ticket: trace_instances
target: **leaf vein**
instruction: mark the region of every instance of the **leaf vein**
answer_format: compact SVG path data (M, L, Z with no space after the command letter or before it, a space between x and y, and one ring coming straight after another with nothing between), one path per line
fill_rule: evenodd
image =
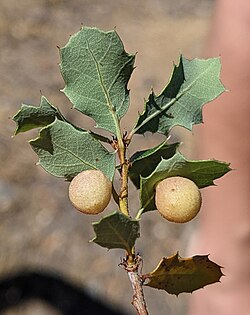
M82 159L73 152L69 150L63 146L60 146L62 145L56 143L55 141L53 144L62 150L63 150L73 156L84 164L89 166L94 169L97 169L96 166L95 166L88 162Z

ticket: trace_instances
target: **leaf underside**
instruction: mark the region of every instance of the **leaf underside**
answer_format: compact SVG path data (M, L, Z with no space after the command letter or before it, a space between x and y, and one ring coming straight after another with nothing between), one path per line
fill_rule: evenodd
M135 56L125 52L123 44L117 33L114 31L105 32L95 28L84 27L78 32L72 36L66 46L60 49L60 55L61 59L60 68L65 84L63 91L76 109L94 119L97 127L102 128L116 135L119 133L117 124L127 111L129 104L129 91L127 87L128 82L134 67Z
M207 255L205 256L194 256L191 258L182 258L177 254L171 257L167 258L164 257L154 271L144 276L148 282L144 285L155 288L164 290L170 294L178 295L184 292L191 293L196 290L202 288L207 285L219 282L222 275L221 268L220 266L210 260Z
M186 177L196 183L199 188L203 188L214 184L214 180L221 177L231 170L228 163L218 161L214 160L203 160L199 161L187 160L181 153L177 151L175 155L169 159L162 159L152 174L145 178L141 176L141 193L140 191L141 206L144 210L144 212L157 209L154 202L155 192L155 188L158 182L169 177L178 176Z
M132 254L132 249L135 243L136 239L140 236L139 231L139 221L137 220L131 219L119 212L115 212L103 218L98 222L93 223L93 226L96 236L92 241L101 246L109 249L113 249L117 248L121 249L125 249L128 253Z
M17 112L13 118L17 125L15 135L19 133L28 131L32 129L46 126L54 121L56 118L60 120L65 120L65 119L57 108L52 105L46 98L45 96L41 96L40 106L35 106L22 104L21 109Z
M56 119L53 123L41 129L39 137L30 141L30 143L33 149L37 154L39 158L39 163L46 171L55 176L64 177L70 181L75 176L82 171L92 169L100 169L111 181L113 177L115 169L115 155L109 152L88 132L77 129L70 124Z
M221 65L219 58L213 58L205 60L201 59L197 59L189 60L181 56L178 66L175 65L169 83L157 97L152 90L145 105L144 111L139 117L134 129L134 133L143 134L148 131L154 133L158 132L167 135L174 126L181 126L192 131L192 125L202 123L202 109L203 105L211 101L221 94L225 89L219 78Z

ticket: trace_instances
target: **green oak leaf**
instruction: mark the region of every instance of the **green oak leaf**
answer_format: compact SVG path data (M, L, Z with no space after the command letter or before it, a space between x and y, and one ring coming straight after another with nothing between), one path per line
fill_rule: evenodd
M17 126L15 132L15 136L19 133L28 131L32 129L46 126L51 123L57 118L60 120L65 120L58 108L54 107L46 98L45 96L41 96L40 106L34 106L30 105L22 104L21 109L14 115L12 119L16 122Z
M213 181L221 177L231 170L228 163L223 162L214 160L186 160L184 156L178 151L175 155L169 159L162 159L152 174L145 178L141 176L141 193L140 191L141 207L144 209L143 212L157 209L154 202L155 192L155 188L156 184L166 178L176 176L180 176L188 178L194 182L199 188L203 188L212 185L214 185Z
M21 132L25 132L35 128L43 127L48 125L52 123L56 118L63 121L67 122L76 128L82 131L87 131L83 129L78 127L77 127L66 119L61 113L58 108L54 106L47 100L45 96L42 96L41 99L40 106L35 106L22 104L21 109L14 115L12 119L16 122L17 126L14 135L16 135ZM92 132L94 131L89 131L90 134L98 140L105 142L110 143L110 140L106 137L102 135Z
M120 249L124 249L130 254L132 254L132 249L135 243L136 239L140 237L139 228L139 221L130 218L126 216L120 212L115 212L103 218L98 222L93 223L93 226L96 236L92 241L101 246L110 249L118 248Z
M66 46L60 49L60 53L61 61L60 66L62 75L65 82L65 87L63 91L77 110L91 117L95 120L97 127L102 128L116 135L119 133L119 121L127 111L129 104L129 93L127 86L129 79L134 68L134 64L135 56L125 52L123 44L117 33L114 31L105 32L95 28L84 27L78 32L72 36Z
M39 158L39 164L49 173L55 176L68 178L68 181L82 171L92 169L100 169L111 181L113 177L115 169L115 155L107 151L98 140L95 139L89 132L78 129L66 122L55 119L55 121L49 125L41 129L39 137L30 141L30 143L33 149L37 154Z
M144 112L140 115L132 133L142 134L148 131L154 133L158 132L167 135L172 128L178 125L191 130L194 124L198 124L202 122L202 109L203 105L211 101L221 94L225 89L219 78L221 65L219 58L213 58L205 60L199 59L188 60L181 55L178 66L175 65L169 83L157 97L152 90L145 105Z
M184 292L192 293L194 291L204 287L204 286L218 282L220 282L220 279L223 274L221 271L221 267L215 263L208 259L208 255L200 256L198 255L191 258L182 258L177 254L171 257L162 259L159 264L155 269L155 270L148 274L143 276L145 280L149 280L145 285L155 288L164 290L170 294L174 294L177 295Z
M133 154L129 160L131 166L129 170L129 177L138 190L140 187L140 176L145 177L149 176L154 170L161 160L162 158L167 159L171 158L176 152L177 146L178 148L179 143L167 144L165 140L164 142L157 146L153 148L147 150L139 151Z

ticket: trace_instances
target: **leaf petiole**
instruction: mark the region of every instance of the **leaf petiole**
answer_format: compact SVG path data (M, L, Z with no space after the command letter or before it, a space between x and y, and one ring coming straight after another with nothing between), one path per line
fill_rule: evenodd
M139 209L135 217L135 220L140 220L141 216L144 211L144 208L140 208L142 209Z

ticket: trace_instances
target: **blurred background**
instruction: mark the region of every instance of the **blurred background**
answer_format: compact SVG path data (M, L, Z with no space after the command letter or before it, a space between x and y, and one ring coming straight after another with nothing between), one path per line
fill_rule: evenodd
M37 157L26 141L37 136L37 130L11 138L15 129L15 123L10 119L20 107L21 103L39 105L41 92L69 118L85 128L93 128L93 122L72 109L64 94L59 91L64 85L58 68L59 58L57 46L65 46L70 35L78 31L82 25L93 26L106 30L116 29L123 41L127 52L132 53L138 52L136 59L136 69L129 84L131 91L131 106L127 115L123 120L123 125L129 130L137 116L137 112L143 110L143 101L149 94L151 86L158 94L168 81L172 69L173 61L177 62L180 51L187 58L201 57L210 25L214 2L210 0L116 0L0 0L0 176L0 315L113 314L134 314L131 304L132 293L126 273L118 266L123 253L118 250L107 251L97 245L87 243L93 236L91 222L99 220L99 217L87 217L74 210L69 202L67 193L68 185L63 179L54 178L35 165ZM144 258L144 272L151 271L163 256L173 255L178 249L183 257L190 233L195 227L196 221L188 225L178 226L166 222L158 215L152 212L142 218L141 237L136 248ZM187 294L182 294L177 298L160 291L144 288L150 314L186 315ZM176 129L174 133L174 138L185 142L181 149L189 156L196 157L193 134ZM161 141L161 136L137 136L131 145L129 154L139 149L147 148ZM131 187L134 194L130 201L131 208L135 208L138 204L137 192ZM100 308L94 309L95 300L100 301ZM115 209L111 203L105 213ZM74 300L75 310L70 309ZM79 302L79 308L86 307L81 311L76 307Z

